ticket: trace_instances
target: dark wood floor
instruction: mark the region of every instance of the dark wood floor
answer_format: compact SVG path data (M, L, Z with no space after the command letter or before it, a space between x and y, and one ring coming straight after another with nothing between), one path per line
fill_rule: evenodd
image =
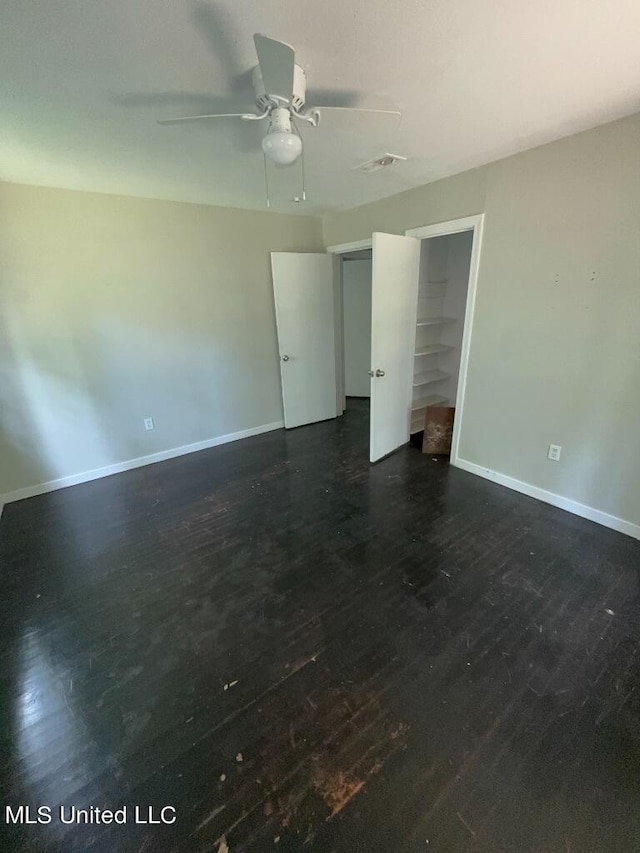
M271 851L563 853L640 850L640 543L437 462L408 447L373 467L367 463L367 412L360 403L338 421L276 432L7 506L0 524L1 603L1 717L3 804L54 807L50 825L3 826L9 851ZM55 810L60 806L129 808L127 825L62 825ZM176 807L177 821L169 826L134 824L133 806Z

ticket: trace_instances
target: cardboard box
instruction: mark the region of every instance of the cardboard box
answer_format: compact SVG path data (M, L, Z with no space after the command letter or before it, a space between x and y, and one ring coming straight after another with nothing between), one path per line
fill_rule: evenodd
M437 455L450 455L451 450L452 434L455 412L455 407L439 406L430 406L426 408L422 452Z

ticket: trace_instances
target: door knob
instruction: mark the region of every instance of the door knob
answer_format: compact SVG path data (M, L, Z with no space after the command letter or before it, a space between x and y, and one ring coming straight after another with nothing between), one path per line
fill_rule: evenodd
M369 371L369 376L372 377L374 377L374 371L372 370Z
M289 360L289 356L285 354L285 355L282 356L282 361L286 361L285 362Z
M375 376L377 377L381 377L385 375L385 371L380 369L377 369L375 372Z

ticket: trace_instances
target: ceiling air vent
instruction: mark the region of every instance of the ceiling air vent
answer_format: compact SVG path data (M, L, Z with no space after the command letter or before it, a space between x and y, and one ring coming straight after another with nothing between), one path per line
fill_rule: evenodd
M375 159L365 162L353 167L353 170L369 174L378 171L391 165L399 161L405 161L408 159L402 156L386 152Z

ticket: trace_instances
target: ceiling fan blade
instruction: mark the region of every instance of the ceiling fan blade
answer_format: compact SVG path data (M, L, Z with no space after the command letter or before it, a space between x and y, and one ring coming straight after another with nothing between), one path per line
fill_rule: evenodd
M131 92L113 97L113 102L121 107L130 108L153 107L164 109L189 111L204 110L208 113L214 110L218 110L222 113L229 111L239 112L243 108L247 113L255 108L251 98L245 100L207 93L173 90L175 91L145 91Z
M280 97L288 102L292 100L295 57L295 51L291 46L260 34L254 34L254 42L262 76L263 83L267 94Z
M305 95L306 102L313 104L318 108L325 104L343 107L356 106L360 103L366 102L367 93L355 90L344 90L312 88L307 87Z
M157 121L158 124L163 125L170 125L188 122L219 118L232 117L244 118L245 116L252 115L245 113L225 113L221 114L214 114L190 116L181 117L170 119ZM255 118L259 118L256 115Z
M402 116L402 112L395 110L387 110L363 108L344 106L320 106L316 107L312 107L304 112L308 113L322 113L326 111L357 112L363 113L378 114L400 117Z

